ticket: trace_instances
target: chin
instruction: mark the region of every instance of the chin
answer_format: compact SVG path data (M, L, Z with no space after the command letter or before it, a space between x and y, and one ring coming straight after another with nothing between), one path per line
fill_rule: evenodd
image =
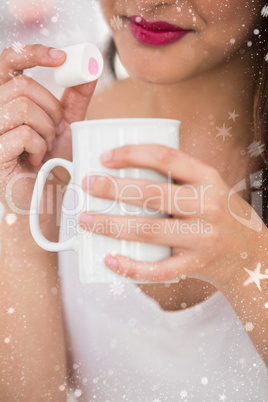
M171 85L186 81L199 75L206 68L207 60L204 63L202 59L202 54L194 49L184 48L180 51L173 49L171 51L167 49L157 49L139 48L132 46L132 51L130 55L130 49L119 45L116 49L120 49L119 56L120 61L131 78L154 84L165 85Z
M132 79L157 85L175 85L180 83L191 79L199 75L198 69L195 73L191 68L187 69L186 68L182 69L165 69L161 68L157 69L157 68L152 69L147 67L137 66L133 63L129 66L125 63L124 66L128 74Z

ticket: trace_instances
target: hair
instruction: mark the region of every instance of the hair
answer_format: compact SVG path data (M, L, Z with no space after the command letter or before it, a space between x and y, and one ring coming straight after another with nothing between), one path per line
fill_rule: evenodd
M117 49L116 48L115 43L112 37L111 37L108 43L107 48L105 54L105 58L107 61L108 67L114 79L116 79L118 78L115 70L115 58L117 53Z
M263 26L264 47L261 49L262 59L262 65L260 68L258 81L256 87L253 108L254 136L256 143L259 144L259 148L262 159L262 185L261 189L262 193L262 218L267 227L268 225L268 30L267 26Z
M262 155L264 164L268 167L268 58L268 29L267 31L267 42L265 51L263 57L263 63L260 72L260 74L256 88L253 113L255 138L257 142L260 141L260 143L265 145L265 149Z

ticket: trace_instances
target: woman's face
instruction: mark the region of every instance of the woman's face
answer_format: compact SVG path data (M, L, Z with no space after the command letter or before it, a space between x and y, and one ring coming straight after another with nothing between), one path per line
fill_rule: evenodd
M101 0L102 9L105 17L111 28L118 51L121 60L131 76L147 81L165 84L172 83L188 79L206 72L213 68L225 63L230 56L249 51L253 42L258 40L258 32L262 20L261 11L266 2L262 0L113 0ZM175 25L172 27L161 24L150 25L149 23L160 21Z

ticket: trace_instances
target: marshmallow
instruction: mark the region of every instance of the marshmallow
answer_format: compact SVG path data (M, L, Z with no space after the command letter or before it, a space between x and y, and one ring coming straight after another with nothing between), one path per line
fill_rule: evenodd
M70 87L90 82L97 80L100 76L102 72L104 63L102 55L98 49L94 44L90 43L85 43L67 47L62 49L62 50L66 52L67 58L63 65L55 68L54 75L55 80L58 85L64 87Z

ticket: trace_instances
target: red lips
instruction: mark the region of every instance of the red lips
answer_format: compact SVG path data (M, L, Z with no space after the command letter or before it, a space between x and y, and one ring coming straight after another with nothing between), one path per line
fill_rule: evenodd
M180 39L187 34L191 30L185 30L180 27L176 25L171 24L164 21L149 22L139 16L130 16L129 19L129 24L130 30L135 39L142 43L153 46L161 46L170 44Z

